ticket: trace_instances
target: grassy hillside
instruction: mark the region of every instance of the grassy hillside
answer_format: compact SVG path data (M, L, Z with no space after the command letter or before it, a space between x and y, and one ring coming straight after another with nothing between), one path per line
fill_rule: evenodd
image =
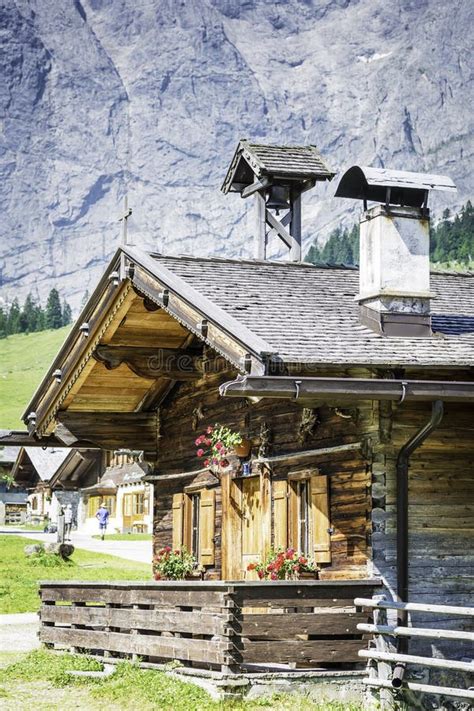
M56 330L51 330L28 334L16 334L0 340L0 428L12 428L17 429L23 427L20 418L36 388L45 374L68 332L69 326Z

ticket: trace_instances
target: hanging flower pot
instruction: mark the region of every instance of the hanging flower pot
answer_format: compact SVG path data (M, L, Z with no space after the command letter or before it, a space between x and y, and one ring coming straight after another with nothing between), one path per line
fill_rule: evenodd
M233 446L233 450L234 454L240 458L246 458L249 456L251 448L251 444L250 440L246 439L242 439L241 443Z
M240 433L232 431L228 426L216 424L207 428L205 433L201 434L195 441L197 457L203 460L204 467L210 468L213 473L221 473L230 466L229 457L235 456L242 457L247 457L250 450L250 442L247 440L244 441Z

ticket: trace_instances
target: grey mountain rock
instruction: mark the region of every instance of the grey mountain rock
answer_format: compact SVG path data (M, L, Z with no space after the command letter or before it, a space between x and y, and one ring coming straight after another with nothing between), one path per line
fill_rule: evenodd
M133 211L129 224L130 242L168 253L249 257L254 251L252 199L221 195L219 187L239 138L246 137L257 143L316 144L332 169L341 170L354 163L450 174L460 188L457 197L436 195L436 210L458 207L473 194L472 161L472 4L466 0L393 0L245 0L60 0L3 0L0 7L2 47L0 188L2 195L0 266L3 298L24 297L31 289L43 298L54 285L78 307L85 289L90 291L120 240L121 200L127 191ZM359 207L346 200L333 200L334 182L304 195L303 226L306 247L317 235L322 241L337 224L355 221Z

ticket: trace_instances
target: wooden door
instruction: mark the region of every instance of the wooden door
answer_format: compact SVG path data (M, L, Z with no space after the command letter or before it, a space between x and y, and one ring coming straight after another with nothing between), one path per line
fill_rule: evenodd
M123 531L127 532L131 529L133 521L133 494L124 494L123 501Z
M145 530L144 518L147 511L147 501L146 494L142 492L137 492L133 493L125 494L123 498L123 528L124 532L144 532Z
M260 478L257 476L242 480L242 504L241 508L242 516L242 578L247 579L258 579L256 573L252 571L247 571L247 564L260 561L262 553L262 523L261 500Z

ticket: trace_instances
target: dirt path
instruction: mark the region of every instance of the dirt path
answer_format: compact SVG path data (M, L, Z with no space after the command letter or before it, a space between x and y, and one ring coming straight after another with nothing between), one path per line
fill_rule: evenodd
M38 648L40 645L37 635L39 624L38 615L35 613L24 613L20 614L12 614L0 615L0 647L3 652L26 652Z
M96 539L89 535L73 532L72 535L72 543L77 548L97 553L102 553L122 558L128 560L150 564L152 560L152 541L142 541L132 540L128 541L104 540ZM44 532L32 531L26 531L9 527L0 527L0 534L9 534L28 538L46 543L55 542L57 538L56 534L45 534Z
M89 711L97 711L104 706L91 698L88 690L77 686L73 687L59 688L47 682L26 682L20 685L16 682L7 684L0 688L0 704L3 711L30 711L34 709L38 711L50 711L54 709L83 709ZM108 711L122 708L118 706L107 704Z

